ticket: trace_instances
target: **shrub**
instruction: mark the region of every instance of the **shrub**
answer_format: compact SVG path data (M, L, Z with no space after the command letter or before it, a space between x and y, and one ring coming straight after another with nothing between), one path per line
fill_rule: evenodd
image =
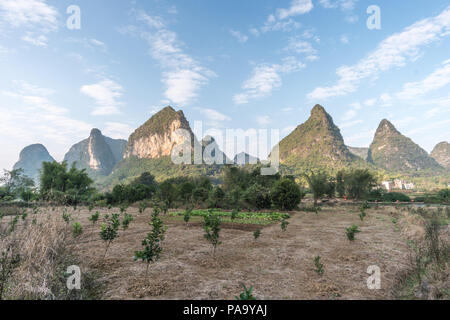
M216 247L222 243L219 240L220 235L219 234L221 229L220 228L221 220L219 216L211 213L210 214L204 217L204 222L203 227L205 232L204 236L207 241L210 242L213 247L213 256L215 256Z
M397 202L395 201L404 202L409 202L412 200L408 196L402 193L396 192L388 192L390 193L385 193L383 196L383 201L390 202Z
M261 229L256 229L258 230L254 231L253 235L255 240L256 240L260 237L261 233Z
M288 227L289 223L284 217L281 221L281 228L284 233L287 229L287 225Z
M447 203L450 202L450 188L446 188L448 189L443 189L438 192L438 198L442 201Z
M270 190L258 184L254 184L244 192L243 197L243 198L252 208L257 209L269 209L271 206Z
M351 241L353 241L355 238L355 234L361 232L358 230L358 226L354 225L350 226L352 227L346 228L346 232L347 238Z
M186 224L186 226L187 226L191 216L192 210L192 208L187 208L184 213L183 218L183 219Z
M78 222L74 222L72 226L72 234L74 238L76 238L80 236L83 232L83 230L82 225Z
M273 204L278 208L282 210L291 210L295 208L301 201L302 195L301 191L299 187L295 182L290 179L284 178L284 179L277 181L272 188L271 192L271 196Z

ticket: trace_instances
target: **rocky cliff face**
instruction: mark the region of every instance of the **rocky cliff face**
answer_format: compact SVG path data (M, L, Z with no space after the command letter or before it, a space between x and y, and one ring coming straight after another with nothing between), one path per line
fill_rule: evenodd
M428 154L428 153L410 139L401 134L388 120L385 119L381 121L369 150L368 161L373 162L376 166L393 171L417 171L429 169L442 169L442 167L432 158Z
M345 145L344 141L339 129L334 123L332 118L321 105L317 105L312 109L310 118L304 123L299 126L289 135L279 143L280 161L282 162L289 158L294 159L307 161L315 163L324 163L345 162L352 161L354 157Z
M126 140L117 140L106 137L102 135L101 131L97 129L92 129L90 137L74 145L65 156L64 159L70 166L74 163L76 163L76 167L80 169L87 169L92 172L102 175L108 175L112 170L116 163L117 163L122 159Z
M25 175L33 179L36 184L39 180L39 171L42 167L42 162L55 162L54 158L50 155L47 149L41 144L34 144L24 148L20 153L19 157L19 161L14 165L13 170L22 169Z
M450 169L450 143L449 143L445 141L440 143L436 145L430 155L433 158L442 166L447 169Z
M175 146L183 144L185 140L185 136L176 131L179 129L185 129L190 135L193 142L195 139L188 122L185 117L182 111L176 111L170 106L165 108L156 114L134 132L129 138L125 153L124 158L128 158L135 157L143 159L150 159L159 158L171 155L172 150Z

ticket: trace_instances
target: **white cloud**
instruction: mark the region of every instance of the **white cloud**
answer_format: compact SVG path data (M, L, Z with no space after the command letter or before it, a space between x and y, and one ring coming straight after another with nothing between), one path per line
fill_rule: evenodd
M372 99L368 99L364 101L364 105L370 107L374 106L377 100L378 99L374 99L374 98Z
M339 127L341 129L343 129L353 127L358 124L363 123L363 121L361 120L351 120L353 121L348 121L340 124Z
M152 58L157 61L163 70L162 77L162 82L166 86L165 97L175 104L187 104L194 100L198 95L200 88L208 83L209 79L216 76L214 72L204 67L196 60L184 52L183 48L184 44L179 41L176 33L168 29L163 20L157 16L150 16L140 11L137 15L137 19L145 24L150 30L150 32L133 27L121 28L119 32L126 33L139 34L142 38L146 40L150 48L149 52Z
M347 35L341 35L340 40L341 43L345 44L349 44L350 40L349 42L349 39Z
M342 118L343 121L348 121L354 118L357 114L357 113L355 109L351 109L347 111Z
M392 104L392 96L387 93L383 93L382 95L381 93L379 100L381 101L381 105L384 106L391 106Z
M105 135L114 139L125 139L127 140L128 138L135 129L134 127L129 125L130 124L115 122L106 122L106 127L102 130Z
M259 125L263 126L267 125L271 123L271 120L269 116L265 115L261 116L258 116L256 117L256 121Z
M243 43L247 42L248 40L248 36L245 35L238 31L232 30L230 30L230 34L238 40L238 42Z
M89 131L93 126L88 123L71 118L69 110L56 104L52 101L50 96L55 93L53 90L32 85L24 81L14 81L12 90L0 92L3 97L0 103L0 126L3 131L3 138L1 142L1 149L7 145L8 154L1 161L1 165L5 168L12 167L12 163L17 160L19 149L27 145L34 143L43 143L49 150L54 157L61 160L64 154L72 144L84 138ZM10 141L14 142L9 145Z
M16 28L20 27L26 30L25 35L21 37L22 40L35 46L47 47L48 39L45 35L58 29L58 20L59 12L52 6L48 5L45 1L39 0L0 0L0 29L5 29L1 32L8 28Z
M38 36L34 36L33 34L29 32L24 36L21 39L35 46L47 47L48 39L46 36L42 35Z
M314 8L313 4L311 0L293 0L291 3L290 7L286 9L282 8L283 9L277 9L276 14L277 18L282 20L292 16L301 15L309 12Z
M358 0L320 0L319 2L323 7L327 9L334 8L339 8L344 11L347 10L353 10Z
M215 121L229 121L232 119L228 116L223 114L216 110L207 108L196 108L194 109L198 110L210 120Z
M120 114L119 108L118 108L121 103L117 101L122 95L123 89L120 85L113 81L109 79L105 79L95 84L87 85L82 86L80 90L82 93L90 97L95 100L96 106L91 115L107 115Z
M294 52L300 54L306 54L310 56L314 55L318 52L313 47L310 42L301 39L295 38L290 38L289 41L288 46L284 49L286 50Z
M397 94L397 97L403 99L412 99L443 87L450 83L450 59L443 62L441 67L437 69L424 79L421 81L415 82L411 82L404 84L402 91Z
M32 28L41 28L48 31L55 30L58 28L58 11L53 7L40 0L2 0L0 3L0 19L7 22L10 25L14 27L19 27L24 26Z
M282 83L281 75L296 72L305 67L305 64L293 57L288 57L283 60L282 64L262 64L255 67L252 75L249 79L245 81L242 88L245 92L235 95L233 99L236 104L247 104L251 99L262 98L270 95L274 89L281 87Z
M322 100L333 97L345 95L356 91L361 81L367 78L375 78L382 72L395 67L401 67L405 66L408 60L414 61L420 57L420 48L450 34L450 7L448 7L437 16L421 20L406 28L401 32L388 37L379 44L375 50L356 64L352 66L343 66L338 68L336 72L339 78L337 84L327 87L318 87L307 95L310 100Z

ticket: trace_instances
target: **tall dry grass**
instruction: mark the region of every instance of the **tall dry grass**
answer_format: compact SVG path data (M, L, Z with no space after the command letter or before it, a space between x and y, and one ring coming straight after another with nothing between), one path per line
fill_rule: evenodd
M57 212L49 212L37 215L30 215L25 221L21 220L12 233L8 222L4 219L0 226L0 252L2 259L0 265L0 290L3 286L0 298L7 299L87 299L92 298L92 276L88 273L82 274L82 290L75 290L69 291L66 284L67 278L66 269L72 265L78 265L78 259L76 255L76 248L70 230L67 225L61 218L61 214ZM31 219L36 219L35 223L31 223Z

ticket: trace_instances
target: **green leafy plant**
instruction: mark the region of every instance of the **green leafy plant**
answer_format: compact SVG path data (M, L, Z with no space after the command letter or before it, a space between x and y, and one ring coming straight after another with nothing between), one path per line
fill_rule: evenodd
M352 225L351 227L347 228L346 227L346 232L347 238L351 241L353 241L355 238L355 234L360 232L360 230L358 230L358 226L356 225Z
M189 221L191 217L192 212L192 208L187 208L184 213L183 218L184 221L187 227Z
M204 217L204 222L203 227L205 232L204 237L210 242L213 247L213 256L215 256L215 254L217 246L221 244L219 240L220 235L219 234L221 229L220 228L221 220L219 216L211 213L210 214Z
M97 211L89 217L88 220L92 222L93 226L94 225L96 224L98 220L100 215L99 212L100 211Z
M253 232L254 239L256 240L260 237L261 233L261 229L257 229L257 230Z
M150 262L155 262L159 260L162 250L161 243L163 242L166 229L163 225L163 221L159 218L160 208L154 207L149 225L153 228L147 235L142 242L142 246L145 248L141 251L135 251L134 258L135 261L139 259L146 263L146 277L148 274L148 270Z
M122 229L124 230L128 229L129 225L134 219L132 215L130 214L125 213L124 217L122 221Z
M365 208L362 206L360 208L360 212L359 216L361 221L363 221L366 216Z
M21 217L24 222L27 218L28 216L27 210L25 209L23 209Z
M63 221L64 220L68 226L69 222L70 223L71 218L71 214L67 213L67 209L65 207L62 214Z
M146 201L142 201L141 203L140 201L139 208L139 212L140 214L144 213L148 205Z
M240 293L240 295L235 297L236 300L256 300L252 293L254 287L246 288L247 287L243 284L240 285L243 287L243 292Z
M283 218L281 221L281 228L284 233L286 231L289 224L289 222L285 219Z
M314 259L315 270L314 271L319 275L323 275L325 271L323 267L323 264L320 262L321 258L320 256L316 256Z
M72 234L74 238L76 238L80 236L83 232L83 228L82 225L78 222L74 222L72 226Z
M118 234L118 230L120 226L119 214L112 214L111 216L109 215L105 215L104 219L104 223L102 223L101 227L100 236L103 241L104 241L106 246L104 254L103 259L105 258L109 247L113 241L117 238Z

